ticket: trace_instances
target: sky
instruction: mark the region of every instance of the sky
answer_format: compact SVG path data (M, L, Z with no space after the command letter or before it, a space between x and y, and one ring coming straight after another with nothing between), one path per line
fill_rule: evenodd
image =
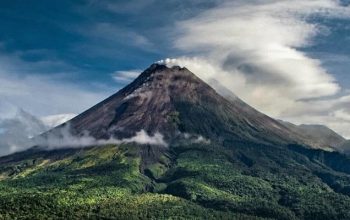
M79 0L75 1L61 0L44 1L40 0L1 0L0 5L0 109L2 116L12 108L5 109L9 104L17 106L38 117L48 117L59 114L78 114L119 90L155 61L169 57L176 58L176 62L187 67L201 78L210 83L212 79L217 80L253 107L273 117L299 124L324 124L350 139L350 0L322 0L190 0L120 0L116 1L102 0Z

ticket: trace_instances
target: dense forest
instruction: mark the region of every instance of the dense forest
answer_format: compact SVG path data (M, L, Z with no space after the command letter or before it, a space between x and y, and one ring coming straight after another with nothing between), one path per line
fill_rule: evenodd
M50 151L34 149L12 155L1 159L0 190L0 219L127 219L255 219L350 219L350 163L348 158L340 154L304 148L300 146L278 147L273 146L241 144L231 148L224 147L213 144L180 144L172 146L171 151L161 156L158 162L148 165L142 169L142 158L139 154L139 149L147 146L128 144L102 146L79 149L65 149Z

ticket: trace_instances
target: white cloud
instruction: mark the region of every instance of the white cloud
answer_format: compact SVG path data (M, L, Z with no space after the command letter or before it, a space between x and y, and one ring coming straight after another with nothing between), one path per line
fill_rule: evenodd
M184 133L183 135L186 140L189 140L190 143L199 144L209 144L212 142L208 139L207 139L200 135L195 135L187 133Z
M6 114L1 114L0 119L0 155L4 155L18 151L25 150L30 142L30 138L44 132L48 129L39 119L17 107L10 104L6 103L0 101L0 112Z
M29 75L21 77L17 76L10 76L0 71L0 100L9 102L26 110L38 116L42 116L50 114L58 114L64 112L71 112L78 113L90 107L105 98L107 94L97 92L89 91L72 84L62 82L58 84L58 81L52 80L47 77L36 75Z
M135 136L133 137L120 140L121 143L133 143L133 142L141 144L149 144L156 145L167 146L167 143L164 141L163 136L163 135L158 132L153 135L154 136L149 136L144 130L140 130L142 131L137 132ZM117 140L116 142L118 142Z
M128 70L126 71L117 71L111 75L116 82L121 83L129 82L131 81L141 74L142 70Z
M64 123L68 121L78 115L73 113L69 113L67 114L63 114L53 115L45 116L40 118L46 126L50 127L51 128L55 127Z
M15 106L8 102L5 102L0 100L0 120L9 119L10 119L15 117L18 111L18 107Z
M336 118L340 119L344 121L350 122L350 113L348 112L344 109L341 109L334 111L333 116Z
M112 137L108 139L100 139L98 140L88 134L87 132L80 136L76 136L71 133L70 126L68 123L66 126L60 128L49 133L45 137L41 136L36 138L32 140L31 146L38 145L44 147L44 149L52 149L63 148L70 147L68 148L81 147L96 146L110 144L136 143L139 144L147 144L163 146L165 147L168 146L164 139L163 135L158 132L151 136L147 132L143 130L136 132L135 136L129 137L131 138L117 139Z
M73 83L67 81L72 73L68 71L66 73L58 72L54 72L57 66L57 62L46 61L34 62L29 62L23 61L18 53L10 54L2 53L0 48L0 102L7 102L19 107L37 116L41 116L57 114L61 114L67 112L79 113L95 104L109 95L99 89L95 89L98 91L92 91L91 87L86 89L77 84ZM57 69L68 68L64 63ZM5 111L9 112L5 106L0 106ZM42 73L50 69L50 72ZM37 73L39 69L41 73Z
M175 58L167 58L163 60L160 60L154 63L161 65L165 65L169 68L172 68L174 66L179 66L183 67L181 62L177 62L179 61Z
M289 119L293 122L325 124L346 136L350 138L350 130L345 132L343 123L350 127L350 123L344 122L344 114L339 113L340 103L350 103L346 98L327 98L338 94L342 90L332 75L323 68L321 61L310 57L299 49L313 44L313 38L320 34L326 34L329 30L319 24L310 21L311 18L319 17L328 18L350 18L350 8L341 6L338 1L326 0L298 1L283 0L257 1L229 1L225 4L215 8L210 9L191 19L178 22L176 28L177 38L173 46L187 53L195 54L195 57L179 57L176 62L186 66L195 73L209 83L214 79L220 82L244 100L259 110L272 116L283 119ZM316 101L321 98L326 101ZM334 116L338 120L333 120Z
M20 110L13 119L0 120L0 156L28 149L34 146L39 146L45 149L49 150L63 148L77 148L93 146L100 146L110 144L116 144L135 143L145 145L149 144L167 147L168 145L161 133L157 132L150 136L146 131L141 130L131 137L127 138L119 139L112 137L108 139L95 139L86 132L78 136L72 134L69 123L55 130L50 131L44 135L39 135L48 130L42 122L29 114ZM196 141L199 142L207 142L207 140L199 137Z
M73 31L77 32L87 37L99 46L99 47L103 46L107 46L111 47L116 50L119 48L115 46L120 44L143 48L143 49L152 51L154 46L152 42L145 36L139 33L127 28L118 26L114 23L110 22L96 22L83 27L79 26L74 28ZM89 48L94 45L84 45Z
M21 59L21 55L26 52L18 52L10 54L2 53L0 45L0 137L0 155L4 155L26 149L36 144L30 138L36 136L63 121L73 116L73 114L53 116L52 115L64 112L69 112L80 113L103 99L108 95L103 92L95 92L81 87L76 84L70 83L65 80L71 72L63 73L55 72L56 67L62 70L64 63L47 61L33 62L26 62ZM42 116L45 123L36 117ZM41 74L36 73L38 69ZM43 74L47 70L51 71Z

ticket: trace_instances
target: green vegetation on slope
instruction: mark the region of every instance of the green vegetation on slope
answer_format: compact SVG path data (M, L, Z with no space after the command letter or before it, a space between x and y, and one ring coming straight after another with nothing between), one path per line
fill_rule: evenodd
M58 219L62 218L77 219L170 219L250 219L254 218L277 219L350 219L350 200L349 193L350 177L347 173L349 169L338 167L337 163L345 163L348 159L342 155L307 149L297 146L286 148L261 145L239 144L228 148L213 144L178 144L170 147L171 157L162 154L152 163L141 169L144 159L139 150L146 147L129 144L117 146L112 145L79 149L64 149L53 151L27 151L4 158L0 170L0 219Z
M57 219L61 218L78 219L107 219L114 218L123 219L127 218L136 219L152 218L163 219L173 216L180 218L201 218L214 219L227 217L228 213L203 207L195 203L182 198L166 194L147 192L151 189L155 189L163 184L157 184L139 171L140 163L140 158L137 153L137 147L132 145L120 146L114 146L110 145L85 149L66 150L70 153L65 152L63 157L58 156L65 150L50 153L44 152L37 154L32 154L33 158L26 156L25 160L6 164L1 170L3 179L0 183L0 219L45 219L52 218ZM155 164L149 167L155 177L162 174L165 165ZM233 215L228 216L245 219L247 215Z

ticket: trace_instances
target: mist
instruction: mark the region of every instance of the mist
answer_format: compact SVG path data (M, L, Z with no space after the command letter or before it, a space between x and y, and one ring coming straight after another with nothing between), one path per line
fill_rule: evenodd
M68 148L80 148L93 146L97 146L111 144L122 144L129 143L146 144L157 145L167 147L168 145L164 139L163 135L158 132L153 135L149 135L145 130L141 130L137 132L134 136L127 138L119 139L112 137L108 139L97 139L91 136L87 131L82 134L78 136L72 134L70 125L68 122L67 124L59 128L53 130L44 134L31 139L30 146L38 146L44 149L51 150L55 149Z

